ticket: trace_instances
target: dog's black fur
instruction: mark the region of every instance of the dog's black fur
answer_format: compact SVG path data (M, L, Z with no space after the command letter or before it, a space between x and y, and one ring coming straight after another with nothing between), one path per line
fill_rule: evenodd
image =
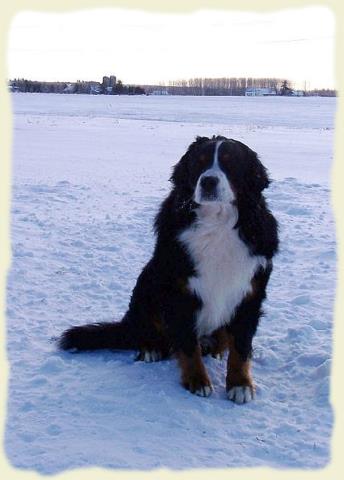
M188 279L197 274L192 258L185 247L176 237L195 222L197 205L192 198L199 175L209 167L217 140L223 140L222 150L230 160L223 163L222 167L235 193L238 220L235 226L241 239L247 246L251 255L265 257L267 266L258 268L252 280L252 293L243 299L225 326L221 331L232 338L232 346L243 363L250 358L253 338L262 312L261 305L266 296L266 288L272 268L272 259L278 248L278 232L277 223L267 206L262 192L270 183L267 172L255 153L243 143L217 136L212 138L197 137L174 168L171 180L173 186L171 192L163 202L155 220L156 243L153 256L141 273L133 290L128 310L120 323L102 323L74 327L64 332L59 341L59 346L63 349L90 350L107 348L112 349L137 349L140 353L138 358L143 359L146 351L158 351L162 359L174 352L183 356L182 371L188 358L192 364L196 349L200 349L200 340L197 336L195 326L197 311L202 307L202 300L187 289ZM222 345L217 332L213 332L211 341L207 343L213 353L228 348L228 344ZM191 390L204 383L200 379L192 389L189 382L184 380L185 386ZM204 345L203 354L208 349Z

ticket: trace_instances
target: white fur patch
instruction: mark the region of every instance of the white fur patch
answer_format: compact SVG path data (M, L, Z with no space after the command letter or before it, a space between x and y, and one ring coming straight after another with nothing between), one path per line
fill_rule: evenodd
M238 404L248 403L254 399L254 391L251 387L247 386L234 386L227 392L228 399Z
M197 220L192 226L182 232L179 237L180 241L186 246L194 262L197 275L188 279L188 288L202 300L203 305L197 315L197 330L198 336L210 334L218 328L229 323L232 316L243 299L251 290L251 281L258 268L266 265L266 258L259 256L251 256L245 243L239 238L238 230L233 228L237 220L237 210L234 206L217 202L213 202L199 207Z

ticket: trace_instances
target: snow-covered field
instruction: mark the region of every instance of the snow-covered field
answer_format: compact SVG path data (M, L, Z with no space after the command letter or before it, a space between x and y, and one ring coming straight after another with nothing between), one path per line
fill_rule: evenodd
M7 314L10 376L5 447L12 465L49 474L72 468L91 466L132 469L260 466L318 468L329 463L333 416L329 398L333 309L335 289L336 248L329 181L333 158L334 99L314 98L176 97L119 97L40 94L13 94L14 124L12 208L12 263L8 277ZM77 354L59 353L52 338L71 325L122 318L137 276L153 249L152 221L159 204L168 191L171 166L177 162L195 135L222 134L242 141L257 151L275 180L266 195L280 223L281 251L276 260L265 306L266 314L255 337L253 367L258 388L256 401L239 407L226 399L224 387L225 360L205 359L216 390L210 398L195 397L179 386L179 373L175 359L152 364L134 362L135 352L101 352Z

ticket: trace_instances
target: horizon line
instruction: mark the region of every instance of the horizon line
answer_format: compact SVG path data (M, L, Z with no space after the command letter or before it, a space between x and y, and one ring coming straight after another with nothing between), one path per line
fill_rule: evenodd
M289 82L292 86L296 84L305 85L312 83L310 80L291 80L290 78L270 76L261 76L257 77L253 76L200 76L193 76L185 78L179 78L168 80L160 80L156 82L125 82L123 81L115 75L103 75L100 80L89 79L65 80L46 80L29 78L24 76L16 76L12 78L7 78L6 81L9 82L16 80L25 80L35 82L58 83L66 83L89 82L102 83L103 78L113 76L116 78L116 83L119 79L123 85L138 86L154 86L162 88L175 87L179 87L176 85L171 85L170 82L187 81L197 79L208 79L212 80L221 79L238 79L269 80L285 81ZM337 88L323 85L321 86L304 88L302 89L307 91L316 90L328 90L337 91ZM299 86L294 89L302 90ZM187 85L183 87L189 87Z

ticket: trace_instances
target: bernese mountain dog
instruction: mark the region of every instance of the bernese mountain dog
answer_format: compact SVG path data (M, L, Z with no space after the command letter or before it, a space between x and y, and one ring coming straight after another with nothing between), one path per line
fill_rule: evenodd
M213 391L212 385L201 356L209 354L217 358L228 349L226 388L228 398L240 405L254 398L255 388L250 371L252 343L262 312L262 303L266 296L266 288L272 269L272 259L278 248L278 224L267 206L262 192L270 183L267 172L254 151L239 141L220 136L196 138L178 163L174 166L171 178L172 189L162 204L155 219L156 242L153 255L142 271L133 290L128 310L120 322L99 323L69 328L59 339L59 347L65 350L81 351L99 349L133 349L139 351L137 359L149 362L159 361L173 354L177 357L181 372L181 384L192 393L206 397Z

